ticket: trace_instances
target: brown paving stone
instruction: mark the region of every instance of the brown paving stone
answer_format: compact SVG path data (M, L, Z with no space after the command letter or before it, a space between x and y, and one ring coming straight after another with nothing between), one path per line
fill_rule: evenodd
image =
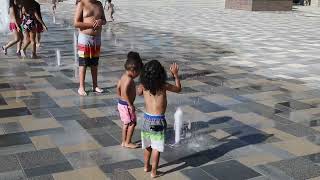
M47 118L43 119L36 119L38 120L30 119L24 119L20 120L20 122L25 131L33 131L46 129L50 129L62 127L57 121L51 118Z
M35 136L31 137L31 140L37 150L46 149L55 148L56 146L52 141L49 135L45 135L41 136Z
M314 144L303 138L296 138L298 139L284 141L273 143L271 143L272 145L284 150L297 156L302 156L316 153L320 152L320 146Z
M97 167L90 167L86 168L83 168L70 171L53 174L54 179L57 180L106 180L108 179L102 171Z
M60 151L65 154L70 153L84 151L95 150L100 148L103 147L94 141L88 141L88 142L80 144L68 146L64 146L60 147Z

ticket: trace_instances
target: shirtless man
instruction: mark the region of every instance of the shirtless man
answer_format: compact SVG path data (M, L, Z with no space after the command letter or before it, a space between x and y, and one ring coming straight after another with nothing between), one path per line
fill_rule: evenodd
M78 43L79 69L79 77L80 83L78 91L79 95L84 96L88 95L86 94L84 82L85 82L86 67L91 66L91 72L92 76L93 86L92 90L97 93L101 93L104 91L98 87L97 81L98 67L98 63L100 55L101 37L102 25L106 24L105 16L101 2L94 0L81 0L77 5L74 21L74 26L79 29Z

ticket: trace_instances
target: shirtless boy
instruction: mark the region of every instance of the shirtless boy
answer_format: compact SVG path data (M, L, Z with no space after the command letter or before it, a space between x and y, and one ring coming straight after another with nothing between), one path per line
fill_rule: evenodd
M136 119L137 121L134 103L136 95L136 88L134 80L139 74L143 66L143 64L139 54L136 52L129 52L127 56L127 60L124 66L125 68L125 73L121 77L118 83L117 88L117 93L119 97L118 107L119 115L120 113L120 118L123 123L122 136L122 141L121 146L129 148L137 148L137 146L131 142L132 137L136 124Z
M86 94L84 82L85 82L86 67L91 67L91 71L93 84L92 90L97 93L101 93L104 91L98 87L97 81L98 69L98 63L100 55L101 37L102 26L106 24L105 16L102 4L97 0L81 0L77 5L74 21L74 26L79 29L78 43L79 67L79 77L80 83L78 91L79 95L84 96L88 95Z
M165 115L167 105L167 91L173 92L177 93L181 91L181 85L180 80L178 74L179 68L177 64L171 64L170 71L175 80L175 84L173 85L166 82L167 78L166 72L163 66L157 60L153 60L145 64L140 74L140 80L141 84L138 89L138 94L144 96L145 105L145 109L144 118L141 134L142 147L144 150L144 170L147 172L151 171L151 177L153 178L157 177L157 170L160 156L160 152L164 152L165 132L167 124L166 122ZM150 162L151 155L153 161L151 167Z

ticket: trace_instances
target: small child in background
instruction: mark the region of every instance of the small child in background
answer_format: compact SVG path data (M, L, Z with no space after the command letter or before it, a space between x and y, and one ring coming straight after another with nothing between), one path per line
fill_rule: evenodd
M107 16L106 18L107 22L113 22L114 20L113 16L114 12L114 3L113 5L112 0L106 0L105 3L104 9L105 9L107 5ZM108 5L107 3L108 1Z
M142 70L143 64L140 55L136 52L129 52L127 56L127 60L124 66L126 71L122 76L117 85L117 93L119 97L118 109L122 123L123 121L122 137L122 141L121 146L129 148L136 148L139 147L131 142L132 137L136 124L136 117L135 108L133 104L136 96L136 86L134 80L140 73L141 68Z
M9 11L10 21L9 28L12 33L13 33L14 37L14 39L6 44L5 46L2 46L2 50L5 55L7 55L7 49L11 47L16 44L17 44L17 53L16 51L17 56L21 56L20 52L22 44L23 38L23 36L21 28L21 10L19 6L21 6L17 0L10 0L9 3Z
M160 156L160 152L164 152L165 134L165 130L167 126L165 115L166 110L167 106L167 91L175 92L177 93L181 91L181 85L180 80L178 76L179 67L175 63L171 65L170 70L172 75L175 79L175 85L170 84L166 82L167 78L166 72L163 66L156 60L152 60L144 65L140 75L140 80L141 84L138 88L138 95L144 95L145 109L144 120L142 124L141 134L142 148L146 150L144 150L144 168L145 172L149 172L151 169L151 177L156 179L157 175L157 170ZM152 154L152 167L150 164L150 158Z

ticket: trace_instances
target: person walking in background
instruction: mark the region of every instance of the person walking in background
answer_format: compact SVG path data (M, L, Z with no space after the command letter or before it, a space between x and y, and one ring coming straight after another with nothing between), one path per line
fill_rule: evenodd
M16 53L18 57L19 56L22 54L20 54L23 38L23 36L21 26L21 3L17 0L10 0L9 3L9 13L10 21L9 28L12 33L13 33L14 37L14 39L6 44L5 46L2 46L2 50L5 55L7 55L7 49L13 46L13 45L17 44L17 49Z
M39 47L40 47L41 35L42 32L44 31L43 26L40 21L36 20L36 46ZM44 22L42 17L41 10L41 5L35 0L31 0L36 11L38 15L42 22Z
M24 41L22 49L20 52L22 57L26 57L26 50L30 44L31 42L32 48L32 53L31 58L35 59L39 57L37 57L36 42L36 23L37 21L40 22L44 30L48 30L46 26L40 17L35 8L33 3L30 3L30 1L24 1L22 7L22 17L23 15L22 25L24 32Z
M107 22L113 22L114 20L113 16L114 12L114 3L113 5L112 0L106 0L105 2L104 9L108 8L107 9L107 19L106 17Z

